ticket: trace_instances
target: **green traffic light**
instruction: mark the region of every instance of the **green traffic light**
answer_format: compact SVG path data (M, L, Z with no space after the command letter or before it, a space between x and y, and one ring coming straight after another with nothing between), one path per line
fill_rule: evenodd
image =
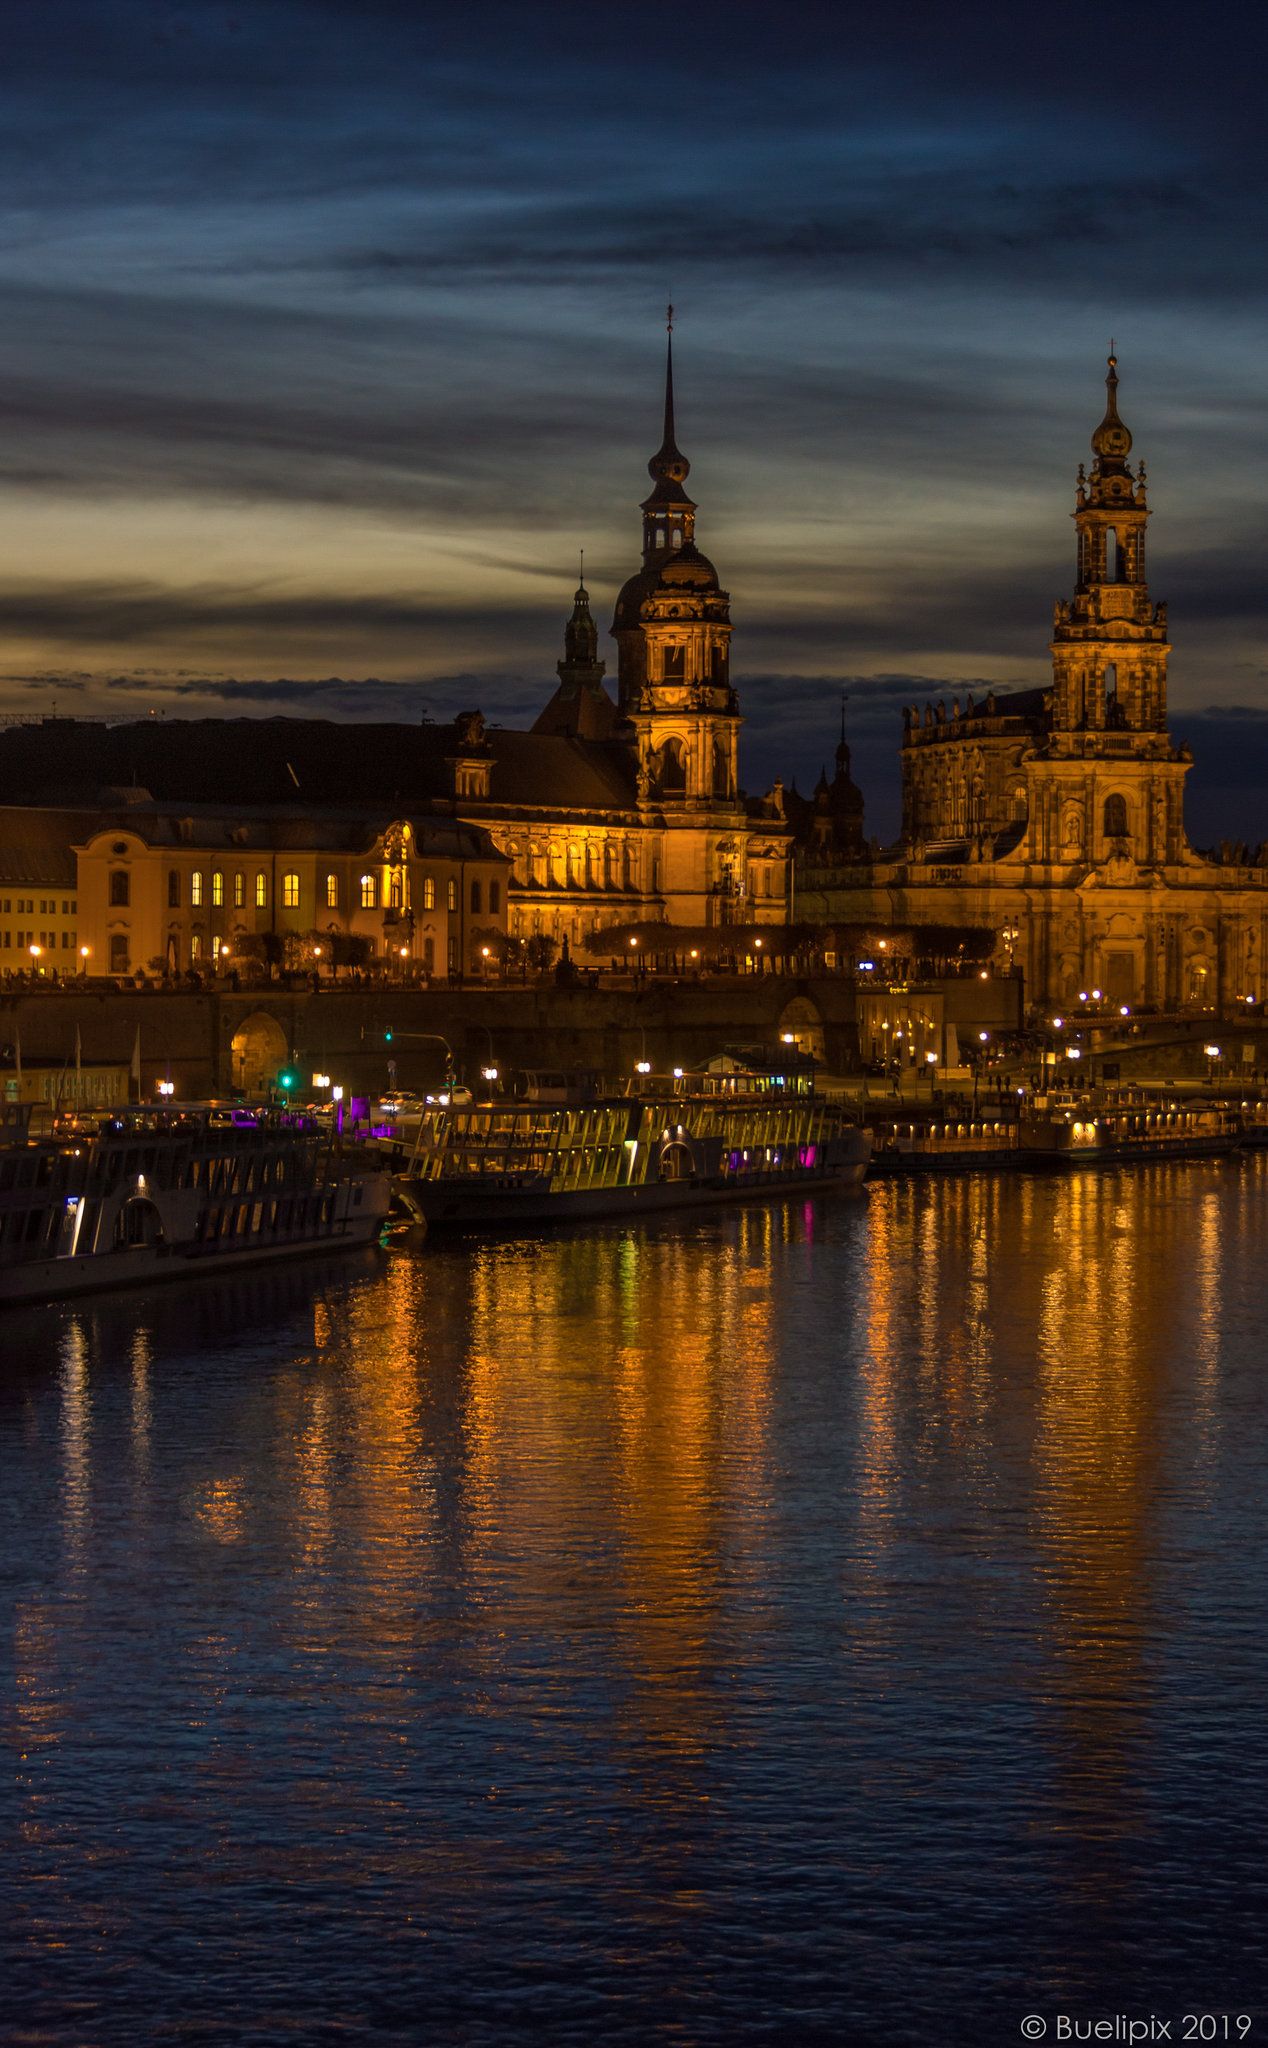
M391 1043L393 1039L393 1030L389 1028L385 1030L384 1037L386 1043Z

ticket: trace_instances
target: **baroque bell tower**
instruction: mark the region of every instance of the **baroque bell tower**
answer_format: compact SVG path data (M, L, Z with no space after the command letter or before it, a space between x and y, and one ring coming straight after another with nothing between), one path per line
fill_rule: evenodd
M1051 650L1054 662L1053 732L1061 735L1095 735L1107 731L1155 736L1166 731L1167 607L1150 601L1145 569L1147 507L1144 463L1134 478L1128 460L1133 436L1118 416L1116 356L1108 357L1106 415L1092 436L1093 461L1089 477L1080 463L1076 505L1077 567L1074 597L1056 604Z
M695 504L685 489L690 466L675 440L671 311L670 307L663 440L648 466L654 487L643 503L643 567L619 593L612 630L618 644L619 710L633 726L638 744L640 785L646 795L671 806L734 808L737 792L739 713L728 670L730 633L729 594L720 588L717 572L694 544Z
M612 630L618 645L618 709L637 753L637 800L643 819L660 833L653 887L670 922L686 925L743 922L753 915L783 919L783 891L758 914L750 902L748 816L738 787L739 706L729 678L730 610L716 570L695 544L696 505L685 489L691 466L675 441L671 306L668 313L663 443L648 464L653 487L642 503L642 568L626 582L617 599ZM784 826L765 825L764 837L778 843L761 860L782 863Z

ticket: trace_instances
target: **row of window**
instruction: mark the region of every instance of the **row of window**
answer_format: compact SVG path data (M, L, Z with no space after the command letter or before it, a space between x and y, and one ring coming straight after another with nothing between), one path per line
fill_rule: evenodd
M13 915L36 914L36 899L19 898L15 901L7 898L0 901L0 914ZM58 899L38 899L38 915L56 915L58 911ZM61 904L61 916L77 914L77 901L62 899Z
M226 882L230 882L232 907L240 909L246 905L247 876L239 871L228 877L217 869L208 875L196 870L189 876L189 902L191 908L222 907L226 904ZM301 908L301 876L290 870L281 876L281 907L288 909ZM379 878L369 872L359 878L359 908L378 909L380 899ZM127 906L130 900L128 872L118 869L110 874L109 902L113 906ZM341 904L341 886L338 874L327 873L321 887L326 909L339 909ZM385 901L385 907L406 909L408 892L399 878L392 878ZM174 869L168 874L168 908L182 908L182 875ZM253 897L256 909L268 908L268 876L263 870L255 873ZM422 908L427 911L436 909L436 881L428 875L422 881ZM479 879L470 883L470 907L472 914L483 914L483 889ZM488 883L488 911L497 916L501 907L500 882L493 880ZM451 878L446 885L447 910L454 913L459 909L458 882Z
M21 949L28 949L34 944L45 950L75 951L78 935L72 930L55 931L5 930L0 936L0 949L10 950L15 946Z

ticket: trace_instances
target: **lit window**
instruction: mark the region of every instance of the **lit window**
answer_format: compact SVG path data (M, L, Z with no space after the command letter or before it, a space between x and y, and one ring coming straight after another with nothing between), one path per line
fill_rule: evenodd
M255 880L255 904L257 908L266 908L268 903L268 883L266 874L258 871Z
M214 907L222 907L224 903L224 877L221 871L213 871L211 879L211 902Z
M360 903L362 909L374 909L377 905L377 883L374 874L363 874L360 880Z
M423 879L423 910L434 910L436 901L435 882L433 877L428 876Z
M327 908L337 908L339 904L339 883L337 874L327 874L325 886L325 900Z
M198 908L202 907L204 898L204 878L201 871L194 871L191 877L190 902L193 907Z
M240 871L235 873L233 881L233 903L235 908L242 908L245 904L245 875Z
M458 908L458 886L456 880L450 879L447 885L447 907L450 912L455 912Z
M300 899L300 878L297 872L292 871L284 874L282 888L282 902L284 908L295 909L299 907Z

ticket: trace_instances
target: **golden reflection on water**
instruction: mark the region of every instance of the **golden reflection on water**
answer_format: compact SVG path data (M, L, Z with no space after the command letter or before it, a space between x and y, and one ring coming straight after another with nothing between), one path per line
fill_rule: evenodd
M306 1659L355 1648L382 1682L357 1710L387 1727L420 1670L430 1684L436 1656L454 1656L466 1710L496 1716L509 1699L547 1718L565 1712L566 1668L606 1676L603 1737L642 1805L685 1813L703 1805L702 1762L732 1739L723 1673L744 1662L747 1632L778 1624L780 1546L797 1514L809 1514L856 1626L832 1640L843 1686L921 1656L920 1683L937 1686L960 1650L954 1626L939 1623L930 1558L975 1557L987 1576L971 1592L983 1673L1034 1701L1054 1835L1077 1834L1086 1858L1070 1884L1114 1891L1123 1881L1113 1848L1148 1831L1139 1788L1156 1699L1161 1499L1178 1472L1213 1471L1221 1428L1221 1333L1234 1247L1255 1244L1265 1216L1265 1175L1258 1162L1054 1176L973 1176L879 1184L858 1204L751 1207L713 1225L444 1245L392 1256L373 1278L317 1295L299 1349L268 1361L223 1425L226 1442L181 1478L185 1514L206 1552L244 1547L266 1526L287 1560L291 1646ZM66 1326L59 1366L62 1537L69 1576L90 1548L93 1446L88 1337L77 1319ZM152 1484L161 1464L166 1368L152 1333L131 1342L129 1423L134 1479ZM48 1620L32 1608L19 1623L19 1714L28 1747L46 1740L50 1653ZM237 1651L229 1630L207 1628L187 1652L206 1684L202 1713L234 1754L226 1699ZM834 1490L806 1508L796 1461L822 1460ZM553 1642L556 1667L518 1664L526 1639ZM681 1898L683 1876L665 1849L665 1896Z

